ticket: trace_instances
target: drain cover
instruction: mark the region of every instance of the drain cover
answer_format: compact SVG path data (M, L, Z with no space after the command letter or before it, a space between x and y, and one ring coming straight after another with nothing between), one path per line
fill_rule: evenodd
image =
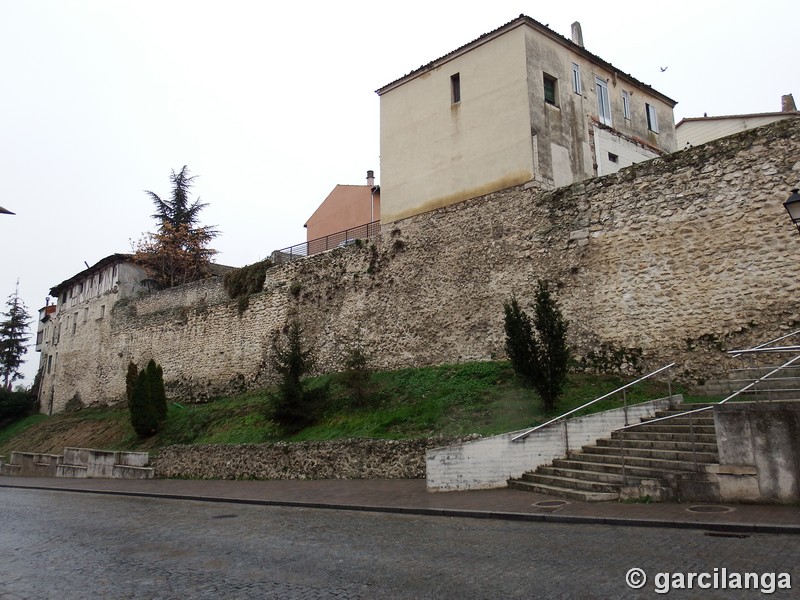
M722 513L731 512L733 508L724 506L716 505L695 505L697 506L692 506L687 509L689 512L704 513Z
M568 504L568 501L557 500L549 500L537 502L532 505L542 507L555 507L562 506Z

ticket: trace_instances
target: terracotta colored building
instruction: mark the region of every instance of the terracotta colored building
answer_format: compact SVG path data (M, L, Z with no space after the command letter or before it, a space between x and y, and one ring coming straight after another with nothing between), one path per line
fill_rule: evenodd
M313 254L345 244L350 240L369 237L378 227L368 225L380 221L380 187L375 185L373 171L367 171L367 185L336 185L330 193L304 225L307 229L308 255Z

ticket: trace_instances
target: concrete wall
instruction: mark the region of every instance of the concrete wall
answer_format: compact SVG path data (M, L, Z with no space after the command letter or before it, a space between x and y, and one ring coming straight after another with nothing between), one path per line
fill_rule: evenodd
M739 501L794 503L800 502L800 401L789 402L729 403L713 407L720 463L719 475L720 495L722 500Z
M597 439L609 436L612 431L626 424L625 410L620 408L551 424L516 442L511 440L526 430L518 431L431 450L426 455L426 478L428 491L453 491L505 487L508 479L520 477L523 473L567 456L567 441L570 450L578 451L583 445L593 444ZM643 417L654 416L656 410L663 410L682 401L679 395L630 406L627 410L629 423L637 422Z
M385 369L502 358L504 344L502 303L514 292L528 310L539 277L550 280L569 325L569 340L578 359L603 343L641 350L648 368L679 361L674 377L694 385L728 372L725 350L757 344L800 322L796 300L800 289L793 258L800 248L800 239L781 205L800 177L800 119L785 121L623 169L617 173L549 192L516 186L388 225L377 243L338 249L268 270L264 291L251 297L249 307L241 314L218 278L117 303L102 326L61 340L57 370L43 382L57 412L78 391L84 403L123 400L128 360L144 365L151 357L163 366L169 394L186 402L266 385L272 379L271 342L292 317L301 320L322 371L339 370L348 349L359 339L373 367Z

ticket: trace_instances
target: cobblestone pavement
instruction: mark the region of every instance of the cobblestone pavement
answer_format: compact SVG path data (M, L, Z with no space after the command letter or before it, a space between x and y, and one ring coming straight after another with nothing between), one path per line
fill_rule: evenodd
M656 573L721 572L789 573L793 590L776 590L770 597L797 598L800 584L800 540L797 535L739 534L693 530L525 522L265 506L0 488L0 599L231 598L438 598L656 598ZM760 589L728 590L698 589L670 591L669 598L754 598L762 596ZM634 592L625 583L626 573L635 566L649 574L643 589ZM769 590L769 579L760 578L758 588Z

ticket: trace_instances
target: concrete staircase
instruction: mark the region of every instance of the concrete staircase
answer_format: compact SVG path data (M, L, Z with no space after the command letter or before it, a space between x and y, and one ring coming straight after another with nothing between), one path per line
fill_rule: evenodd
M95 478L150 479L154 477L154 469L147 466L150 455L146 452L132 452L108 451L80 448L65 448L62 455L21 452L12 452L10 461L6 463L0 459L0 476L40 477Z
M586 502L612 501L630 498L648 498L658 501L679 499L683 486L706 482L706 474L718 460L713 411L708 410L691 416L679 416L649 424L653 419L642 419L642 425L632 429L612 432L610 438L597 440L595 445L582 447L579 452L571 452L568 458L555 460L548 466L543 466L507 482L511 488ZM678 414L711 405L691 404L676 409L657 412L654 419Z

